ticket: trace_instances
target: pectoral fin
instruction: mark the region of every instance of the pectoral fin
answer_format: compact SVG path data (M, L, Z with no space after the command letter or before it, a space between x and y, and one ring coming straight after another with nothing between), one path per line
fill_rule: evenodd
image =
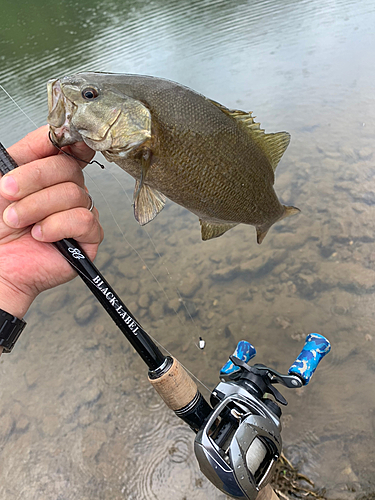
M139 224L143 226L155 218L160 211L164 208L166 197L160 192L137 180L135 185L134 198L134 215Z
M216 224L216 223L209 222L199 219L201 226L201 235L203 241L218 237L220 236L230 229L236 226L236 223L220 223Z

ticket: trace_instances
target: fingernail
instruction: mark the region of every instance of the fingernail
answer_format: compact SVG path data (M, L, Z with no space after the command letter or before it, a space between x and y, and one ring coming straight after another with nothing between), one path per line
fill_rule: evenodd
M16 211L13 207L10 207L6 209L3 214L3 217L6 223L12 227L17 227L19 220L18 215Z
M42 238L42 230L41 225L37 224L38 225L34 225L31 232L33 238L37 240L41 240Z
M12 176L7 175L2 178L1 183L1 189L3 192L5 194L13 196L13 195L17 194L17 193L19 189L16 181L13 176Z

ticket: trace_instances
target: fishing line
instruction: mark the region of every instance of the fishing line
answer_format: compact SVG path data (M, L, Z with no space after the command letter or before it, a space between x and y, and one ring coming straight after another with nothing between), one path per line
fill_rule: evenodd
M149 272L160 288L163 292L168 301L170 300L166 292L162 286L145 261L137 250L129 241L126 237L124 232L117 221L111 208L106 198L97 184L89 173L85 171L85 173L96 187L103 198L109 210L116 225L122 236L125 241L129 246L137 255L143 264L145 268Z
M129 241L126 237L124 232L118 222L106 198L101 190L97 184L87 171L84 173L89 177L91 181L96 187L103 198L107 206L118 229L122 236L125 241L129 246L136 254L144 266L158 285L160 289L163 293L168 301L170 301L170 298L164 288L159 281L147 264L141 255L138 251ZM173 308L174 311L182 326L185 326L177 311Z
M196 380L199 384L207 390L210 395L212 393L212 389L210 389L193 373L183 364L179 360L180 365L188 372L190 376ZM156 339L150 334L148 332L149 337L160 347L170 356L173 357L173 355Z
M170 300L165 290L157 278L151 270L140 254L137 249L133 247L126 237L124 232L121 227L117 221L111 208L106 198L101 190L90 174L86 170L84 174L89 177L91 181L96 187L104 200L111 214L116 225L122 236L125 241L129 246L137 255L145 267L151 275L169 302ZM195 375L183 364L179 361L181 365L195 380L211 394L212 390L210 389ZM170 356L173 357L173 356L164 345L163 345L148 332L149 337ZM173 308L175 314L183 327L185 328L185 324L179 316L177 311ZM107 168L107 170L117 182L118 182L125 193L128 196L125 190L121 184L111 172ZM195 328L197 328L192 318L193 323ZM198 349L200 347L196 344L195 344ZM160 254L157 252L160 258L161 258ZM148 237L151 239L151 236ZM163 320L165 325L164 318ZM198 338L201 340L201 337ZM155 249L155 245L153 244Z
M147 235L165 270L170 280L173 282L173 279L168 269L163 261L161 256L150 234L145 227L141 228L144 230ZM177 287L174 286L174 290L177 295L193 325L194 329L198 332L198 328L190 312ZM119 179L112 173L110 169L107 170L120 186L122 190L128 199L130 203L132 203L130 198L128 194ZM195 342L194 342L197 348L201 348ZM177 312L173 307L174 312L178 316ZM196 336L200 339L199 335ZM166 292L163 290L166 296Z
M11 100L17 107L29 120L35 127L36 128L38 128L38 126L18 104L12 96L6 91L4 87L0 84L0 87L4 92Z

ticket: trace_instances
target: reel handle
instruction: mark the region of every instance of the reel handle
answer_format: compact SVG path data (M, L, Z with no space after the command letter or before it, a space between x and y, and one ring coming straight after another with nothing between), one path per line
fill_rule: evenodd
M251 359L255 357L256 353L255 347L250 343L246 341L242 340L238 342L238 343L233 355L246 363ZM229 359L221 369L220 372L220 377L227 376L240 370L240 367L237 366Z
M305 345L296 359L289 369L288 373L298 375L302 380L304 385L308 384L319 363L322 359L331 349L330 343L322 334L312 333L306 337Z

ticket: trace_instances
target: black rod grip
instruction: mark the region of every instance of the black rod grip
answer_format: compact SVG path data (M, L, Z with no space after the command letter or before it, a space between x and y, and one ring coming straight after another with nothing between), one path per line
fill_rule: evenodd
M0 142L0 172L4 175L14 169L18 167L17 163L15 161L9 154L3 145Z

